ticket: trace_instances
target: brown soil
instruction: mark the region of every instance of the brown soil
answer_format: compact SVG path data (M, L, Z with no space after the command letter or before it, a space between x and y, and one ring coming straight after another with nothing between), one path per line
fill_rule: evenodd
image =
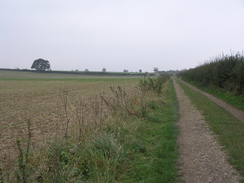
M182 177L182 181L188 183L237 183L240 178L238 174L228 162L226 161L227 157L225 153L221 150L221 146L216 142L214 134L210 131L208 125L204 120L202 114L191 104L190 100L184 93L174 79L175 89L179 104L180 118L178 122L178 125L180 132L178 140L180 155L179 161L180 167L180 173Z

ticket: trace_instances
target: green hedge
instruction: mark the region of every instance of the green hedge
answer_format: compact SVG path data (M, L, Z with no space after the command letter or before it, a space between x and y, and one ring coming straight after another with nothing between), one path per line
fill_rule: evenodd
M193 69L190 69L181 73L180 74L183 80L186 80L195 82L199 84L204 87L215 87L223 89L230 92L234 92L237 96L238 95L244 96L244 56L243 51L242 53L238 53L230 55L223 55L219 56L200 66Z

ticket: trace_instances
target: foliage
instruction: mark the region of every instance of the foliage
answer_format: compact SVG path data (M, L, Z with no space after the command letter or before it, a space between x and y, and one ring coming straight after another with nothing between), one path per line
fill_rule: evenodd
M139 88L144 92L146 92L150 91L154 92L158 95L160 95L162 92L163 85L169 78L169 76L163 76L154 78L148 77L150 76L145 75L143 80L140 80L139 84Z
M4 180L2 168L0 166L0 183L4 183Z
M50 69L50 65L49 61L45 60L40 58L40 59L35 60L32 65L31 68L34 69L41 71L45 71L46 69Z
M158 70L159 72L158 67L154 67L153 70L154 72L158 72Z
M16 176L18 182L27 183L28 179L28 172L27 172L29 160L29 153L30 149L31 135L30 125L31 125L29 120L27 124L28 132L28 137L27 142L26 151L23 150L25 149L21 147L21 143L19 139L18 138L16 144L17 142L18 154L18 170L15 172Z
M224 55L217 57L201 66L186 71L181 73L180 76L181 76L183 80L192 81L193 81L199 84L204 87L215 87L223 89L227 91L235 93L237 95L244 96L244 54L242 53L238 53L234 55Z

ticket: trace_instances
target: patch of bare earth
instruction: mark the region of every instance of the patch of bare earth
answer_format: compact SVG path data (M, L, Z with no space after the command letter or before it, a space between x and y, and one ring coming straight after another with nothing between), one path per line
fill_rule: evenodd
M180 118L178 122L178 125L180 132L178 140L180 155L179 161L180 165L180 174L182 177L182 181L188 183L237 183L240 178L238 174L233 168L227 161L227 157L225 153L221 151L221 147L216 141L214 135L209 129L208 125L204 120L201 114L192 104L189 98L185 95L183 91L175 81L174 82L177 97L179 104Z

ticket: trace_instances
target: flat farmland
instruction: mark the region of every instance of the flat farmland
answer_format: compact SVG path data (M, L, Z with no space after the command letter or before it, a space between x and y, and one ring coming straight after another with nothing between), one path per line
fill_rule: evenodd
M97 77L86 77L78 75L54 74L20 72L0 71L0 142L1 140L0 148L1 156L4 156L12 154L14 155L16 150L16 139L25 139L27 135L28 123L29 121L31 125L32 137L33 144L37 145L41 145L43 141L47 141L57 134L57 129L62 136L67 122L67 116L65 116L65 102L71 108L80 99L88 100L95 97L100 93L110 91L110 86L119 86L129 88L134 88L138 82L139 78L111 77L105 77L101 78ZM69 114L71 119L73 114Z
M175 114L176 105L172 82L169 76L162 77L102 76L89 76L73 74L0 71L0 182L137 182L141 180L148 182L155 180L161 180L174 182L177 178L176 165L176 132L174 123L177 118ZM162 176L160 172L168 172ZM163 167L161 162L166 162Z
M206 182L211 179L232 182L236 182L243 173L243 124L226 111L222 109L196 91L192 94L202 106L195 109L181 91L180 86L188 94L183 84L177 85L174 78L169 76L155 77L90 76L71 74L0 71L0 182L180 182L187 179L192 180L192 174L196 175L196 182ZM221 146L211 146L218 143L226 148L232 168L225 159L225 154L221 154ZM202 148L192 155L187 156L191 149ZM183 167L179 167L178 160L184 160L186 156L190 160L182 162ZM216 133L219 137L210 141L212 133ZM203 181L199 181L199 171L203 176ZM210 132L206 131L205 126L209 125ZM180 138L179 133L185 135ZM188 135L195 133L195 137ZM177 142L177 138L181 139L181 142ZM192 140L197 143L188 143ZM235 172L233 167L240 171ZM214 147L212 152L209 147ZM200 158L198 152L202 152ZM190 122L195 124L185 124ZM188 170L184 172L180 170Z

